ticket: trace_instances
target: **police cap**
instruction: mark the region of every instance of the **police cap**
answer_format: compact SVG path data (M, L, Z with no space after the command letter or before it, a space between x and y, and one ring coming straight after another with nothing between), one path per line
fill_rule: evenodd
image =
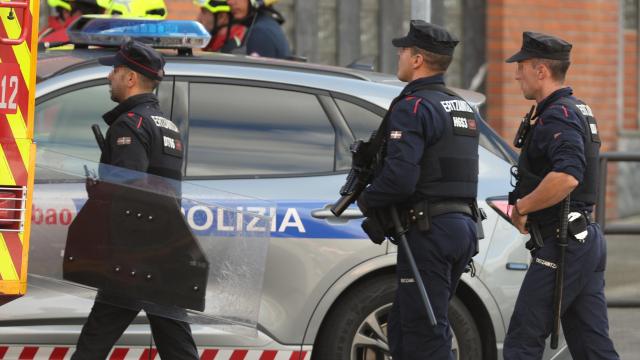
M554 36L541 33L527 31L523 33L523 39L522 46L519 52L515 54L506 60L507 63L517 62L533 58L539 58L557 60L569 60L572 45L564 40Z
M392 44L396 47L417 47L433 53L452 56L454 50L459 41L456 37L451 34L444 28L434 24L428 23L422 20L411 20L408 34L404 37L393 39Z
M98 60L100 64L108 66L116 66L123 65L151 79L158 80L162 80L164 73L163 69L165 61L162 55L149 46L134 40L130 40L121 46L120 50L113 56L102 57Z

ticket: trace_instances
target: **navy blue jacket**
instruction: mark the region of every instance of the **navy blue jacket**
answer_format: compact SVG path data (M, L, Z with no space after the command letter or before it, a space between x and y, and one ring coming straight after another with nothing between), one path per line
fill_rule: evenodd
M246 39L245 44L247 48L247 55L258 55L263 57L282 58L287 58L291 56L289 44L281 27L275 19L268 14L262 12L258 12L257 17L252 27L247 33L249 37Z
M388 128L392 134L400 134L399 138L392 136L388 139L385 159L381 169L372 182L363 193L362 198L368 207L384 207L394 204L406 202L415 192L421 169L421 162L425 148L435 143L442 137L445 127L444 123L419 97L407 96L392 108ZM408 84L403 91L403 94L424 84L444 84L444 76L441 74L418 79Z
M100 162L106 164L137 171L180 180L182 179L183 145L179 130L173 122L165 117L160 108L157 97L151 92L130 97L102 116L109 127L105 139L105 148L101 155Z
M574 177L578 182L582 182L586 163L584 154L583 125L581 120L573 109L554 103L562 97L572 97L573 92L570 87L565 87L554 92L538 104L536 112L538 116L537 125L533 128L532 141L527 154L531 159L546 158L550 163L550 171L566 173Z

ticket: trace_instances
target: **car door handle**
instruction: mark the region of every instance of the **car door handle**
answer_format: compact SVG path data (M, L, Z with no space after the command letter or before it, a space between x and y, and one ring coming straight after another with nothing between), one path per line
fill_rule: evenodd
M319 219L324 219L330 222L337 223L345 223L350 220L362 218L364 217L359 209L347 209L342 213L340 217L336 217L330 210L332 204L327 204L324 208L320 209L315 209L311 211L312 217Z

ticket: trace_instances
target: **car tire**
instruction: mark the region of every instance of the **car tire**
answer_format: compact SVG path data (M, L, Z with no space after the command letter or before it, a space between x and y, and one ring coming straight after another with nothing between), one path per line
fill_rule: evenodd
M386 325L389 311L395 295L395 275L384 275L366 281L349 290L344 296L340 298L325 320L316 340L312 353L312 360L381 360L390 359L386 341ZM454 334L454 338L460 353L458 359L467 360L482 360L482 345L481 338L471 314L460 300L454 297L450 304L449 317ZM363 335L368 345L360 349L356 343L356 334ZM373 331L374 326L367 326L372 323L372 319L377 319L384 336L376 336L380 332Z

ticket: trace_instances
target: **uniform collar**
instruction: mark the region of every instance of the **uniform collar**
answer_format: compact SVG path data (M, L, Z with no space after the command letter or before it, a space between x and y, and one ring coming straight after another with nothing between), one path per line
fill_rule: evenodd
M152 93L145 93L132 96L128 98L113 109L102 116L104 120L109 126L122 114L129 111L135 107L141 104L148 103L153 103L158 104L157 97Z
M571 87L565 87L557 90L552 93L544 99L538 103L535 116L539 116L541 114L552 104L561 98L570 96L574 93Z
M440 84L444 85L444 74L440 73L432 76L419 78L407 84L403 90L403 94L408 94L413 92L420 87L425 85L436 84Z

